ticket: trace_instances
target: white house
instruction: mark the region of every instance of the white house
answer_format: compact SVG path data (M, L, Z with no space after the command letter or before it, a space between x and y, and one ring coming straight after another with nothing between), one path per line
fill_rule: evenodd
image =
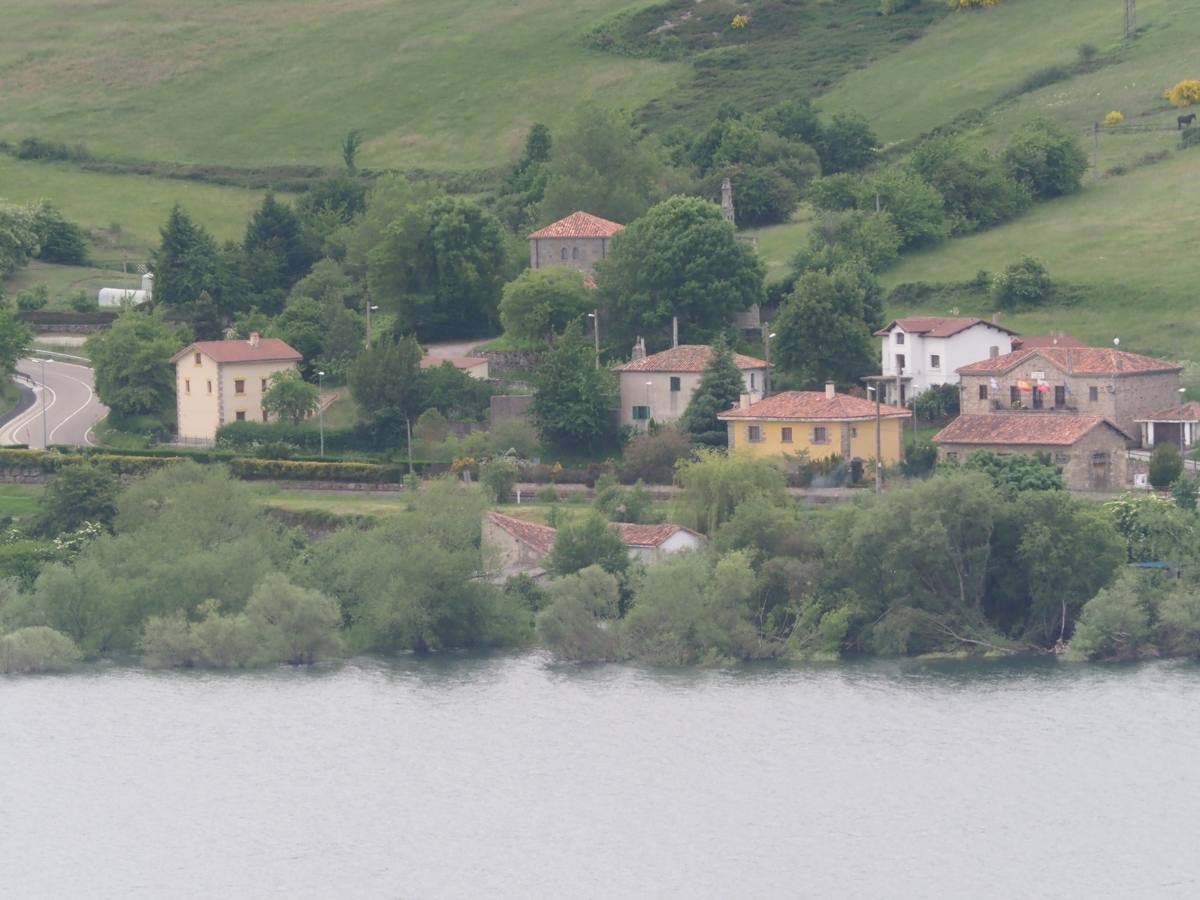
M894 380L885 383L885 403L901 405L931 387L959 383L958 368L975 362L1011 353L1016 333L1000 325L977 318L917 316L896 319L874 334L881 339L881 375ZM899 397L897 393L896 376L899 376Z
M121 288L100 288L98 299L98 306L103 307L137 306L152 300L154 275L146 272L142 277L140 290Z
M644 355L644 345L639 344L631 361L617 368L620 393L620 424L647 429L651 420L662 423L678 420L685 412L711 355L711 347L707 345L682 345L648 356ZM762 396L769 363L763 360L734 353L734 360L743 377L744 389L755 401Z

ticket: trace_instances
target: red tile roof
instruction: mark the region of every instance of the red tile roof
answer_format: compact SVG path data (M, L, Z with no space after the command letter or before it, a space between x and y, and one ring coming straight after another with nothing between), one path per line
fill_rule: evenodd
M300 361L304 357L280 338L260 338L256 346L245 340L194 342L181 350L172 357L170 361L175 362L191 353L200 352L219 363L279 361Z
M618 367L616 371L643 372L702 372L707 364L713 348L708 345L679 345L679 346L632 361ZM734 357L735 365L742 370L766 368L770 365L763 360L735 353Z
M933 441L939 444L972 444L1038 446L1070 446L1097 427L1107 426L1123 438L1127 437L1121 430L1103 417L1055 413L1013 412L979 415L961 415L934 436Z
M529 238L574 237L611 237L626 226L581 211L577 211L531 234Z
M885 336L898 326L906 333L921 334L930 337L950 337L979 323L1015 336L1014 331L998 324L974 317L954 317L914 316L894 320L881 330L875 332L875 336Z
M675 524L645 524L615 523L622 541L626 546L649 547L658 547L678 532L686 532L704 541L704 537L691 529Z
M468 369L488 362L487 358L466 356L465 357L453 356L440 357L426 355L420 361L420 369L436 368L444 363L449 363L458 369Z
M1200 402L1192 401L1180 405L1168 408L1134 420L1140 422L1185 422L1200 421Z
M1081 348L1087 346L1069 334L1061 333L1056 335L1039 335L1014 337L1014 350L1059 347Z
M961 374L1002 374L1035 357L1039 357L1068 374L1083 375L1118 376L1136 374L1177 372L1182 370L1182 366L1167 361L1109 348L1078 348L1061 346L1052 348L1027 348L960 367L957 371Z
M556 529L543 525L526 521L492 511L487 514L488 520L537 552L543 555L549 554L553 546L556 536Z
M872 419L877 415L875 401L843 394L835 394L831 400L824 392L802 391L789 391L770 396L752 404L747 409L735 408L719 414L717 418L721 420L740 419L786 420L810 421L821 420L845 421L849 420ZM911 412L903 408L881 403L880 414L883 418L911 417Z

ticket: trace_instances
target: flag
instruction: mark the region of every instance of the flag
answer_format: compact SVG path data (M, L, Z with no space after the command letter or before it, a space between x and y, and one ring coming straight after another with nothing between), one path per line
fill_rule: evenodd
M1000 385L996 378L992 378L990 381L990 388L993 390L999 390Z
M1030 382L1022 380L1017 382L1017 386L1020 391L1025 392L1030 392L1032 389Z
M1070 396L1072 392L1071 391L1069 384L1064 384L1064 396Z

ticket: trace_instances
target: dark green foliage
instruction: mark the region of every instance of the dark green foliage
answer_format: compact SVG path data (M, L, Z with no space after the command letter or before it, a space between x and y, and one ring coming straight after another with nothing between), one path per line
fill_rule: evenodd
M908 162L911 169L941 193L952 233L964 233L990 227L1015 217L1027 209L1033 200L1028 186L1011 177L1002 162L983 151L972 151L956 136L932 138L918 146Z
M272 193L268 193L248 223L242 245L243 261L242 276L251 296L240 305L250 305L272 314L281 309L288 290L306 273L314 260L314 254L303 238L300 220L290 207L278 201Z
M821 162L821 171L825 174L859 171L873 165L879 143L867 120L857 115L839 113L822 129L815 146Z
M500 319L507 337L527 345L538 346L550 340L570 323L577 320L596 307L597 301L593 291L585 286L582 274L573 268L564 266L555 266L543 269L527 269L504 287L499 309Z
M43 282L32 287L18 292L16 296L16 303L17 309L23 311L40 310L49 304L49 292L47 287Z
M840 268L829 274L819 271L807 272L798 279L794 291L781 309L773 325L777 333L774 344L775 358L782 367L796 373L801 383L812 386L831 381L844 385L852 384L878 364L868 321L867 292L856 273L846 268Z
M499 457L481 465L480 470L480 482L491 495L494 502L502 504L508 503L519 474L517 466L513 460L506 457Z
M1117 532L1125 542L1127 561L1132 562L1159 561L1182 562L1200 558L1200 535L1197 530L1198 518L1190 511L1179 507L1176 503L1164 500L1152 495L1133 495L1127 493L1106 503L1105 507L1112 520Z
M726 425L717 419L717 414L736 406L745 388L743 377L736 364L733 352L721 335L712 343L712 352L686 410L679 423L679 429L692 437L697 444L719 447L726 446L728 439Z
M1084 606L1078 627L1070 643L1070 656L1077 659L1093 659L1109 661L1131 661L1143 655L1157 655L1153 643L1155 629L1153 620L1156 616L1157 596L1161 589L1154 576L1135 571L1126 571L1112 585L1101 591Z
M944 384L930 387L919 395L914 402L914 406L917 417L928 422L944 422L959 415L961 391L958 384Z
M900 237L899 250L908 249L940 241L950 233L951 224L944 210L944 200L939 191L912 170L893 168L867 178L853 178L843 175L823 178L814 183L808 197L817 208L833 211L855 209L869 213L880 211L886 212Z
M898 258L902 238L890 214L886 212L866 212L858 210L825 212L821 215L810 235L808 247L798 253L791 263L796 273L811 270L831 271L837 267L857 263L872 273L883 271Z
M738 454L728 454L712 449L697 450L693 458L679 464L676 470L676 482L680 489L673 511L675 521L707 535L714 535L723 523L732 518L741 504L757 500L782 506L787 500L785 478L777 460Z
M160 229L161 245L154 253L152 267L155 276L154 299L156 304L177 305L189 303L205 292L221 303L224 286L216 242L204 228L195 224L181 206L177 205L172 210L166 224Z
M349 385L364 418L380 429L393 434L403 434L405 421L420 414L420 361L424 353L415 337L409 336L398 341L385 337L360 355L349 372Z
M1061 475L1049 461L1034 455L1021 453L1000 455L987 450L976 450L969 454L964 465L966 469L986 474L997 488L1011 495L1024 491L1058 491L1065 490Z
M594 368L594 351L590 343L584 339L578 324L571 324L544 355L533 377L535 389L532 405L532 413L545 439L556 447L594 450L611 442L615 432L616 382L612 371Z
M49 537L79 529L84 523L95 522L109 528L116 516L119 481L112 472L89 461L85 461L63 467L47 486L39 501L39 509L32 526L33 532Z
M38 233L40 247L36 258L47 262L71 265L83 265L88 262L87 235L82 227L65 219L60 211L53 204L43 201L37 204L35 215L35 227Z
M672 484L676 462L691 455L692 450L691 439L673 426L662 426L632 437L626 445L622 460L621 475L624 482L643 481L652 484Z
M358 151L362 143L362 132L356 128L347 133L342 142L341 149L344 164L348 172L353 173L357 170L356 159Z
M1155 445L1149 464L1149 482L1153 487L1161 490L1167 488L1179 478L1183 471L1183 462L1178 449L1173 443L1163 442Z
M1200 126L1193 126L1183 130L1180 136L1180 144L1183 149L1195 146L1200 146Z
M312 378L319 367L318 360L321 356L325 335L324 309L318 302L307 297L300 296L291 298L281 313L276 317L269 330L270 336L279 337L301 354L303 358L301 365L308 377Z
M590 566L595 565L612 574L622 576L629 567L629 556L617 530L600 513L593 513L576 524L562 526L558 530L553 548L547 560L547 569L561 576L574 574Z
M1024 257L1020 262L1009 265L994 281L992 294L997 306L1004 309L1043 305L1053 296L1054 285L1045 267L1037 260L1031 257Z
M81 653L75 642L62 633L44 626L33 626L22 628L0 637L0 674L28 674L64 670L80 659Z
M927 439L914 439L906 442L904 448L904 457L901 467L904 474L909 477L923 477L933 471L937 461L937 446Z
M17 318L10 310L0 308L0 372L7 376L11 375L15 370L16 363L32 339L32 331L25 323Z
M1047 199L1078 191L1088 166L1087 154L1078 138L1047 120L1037 120L1018 129L1006 147L1004 161L1012 177L1026 186L1036 199Z
M262 400L263 410L281 420L297 425L317 410L319 397L317 386L304 381L298 372L289 369L278 372L271 377L269 386Z
M419 406L422 411L433 408L438 410L448 419L454 421L480 421L486 419L490 405L490 398L496 390L488 383L472 377L449 362L445 362L440 365L423 370L419 374Z
M1181 474L1170 486L1172 496L1178 506L1182 509L1194 512L1197 508L1197 496L1200 491L1200 479L1186 477Z
M161 313L130 310L120 315L109 330L95 334L87 340L87 351L92 361L97 395L118 417L153 416L163 418L173 412L175 401L175 369L170 360L172 355L187 343L183 335L166 323Z

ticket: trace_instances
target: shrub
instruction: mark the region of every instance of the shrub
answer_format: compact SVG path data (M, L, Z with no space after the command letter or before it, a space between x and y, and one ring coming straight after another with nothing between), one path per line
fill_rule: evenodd
M1042 264L1032 257L1025 257L1020 262L1007 266L1004 272L996 276L993 286L993 298L999 307L1009 309L1020 306L1034 306L1044 304L1052 294L1053 284L1048 272Z
M170 616L152 616L144 623L141 644L144 665L153 668L172 668L191 667L199 660L200 652L189 623L182 610L177 610Z
M38 284L30 288L18 292L16 296L17 309L24 311L31 311L43 309L49 302L49 293L46 284Z
M1185 128L1181 135L1181 147L1186 148L1194 146L1200 146L1200 126Z
M535 497L538 503L557 503L560 499L558 489L552 485L547 484L537 490Z
M1186 79L1177 83L1165 92L1166 99L1175 107L1184 108L1200 102L1200 79Z
M998 6L1002 0L947 0L948 4L952 9L963 10L988 8Z
M1035 198L1046 199L1076 192L1080 189L1083 175L1088 168L1088 157L1078 137L1066 131L1060 126L1045 120L1037 120L1023 126L1015 132L1004 152L1004 160L1012 177L1026 186Z
M1193 479L1182 475L1171 484L1172 497L1180 508L1192 511L1197 510L1197 495L1200 490L1200 479Z
M71 310L78 312L93 312L97 307L97 301L90 296L86 291L80 290L67 297L67 304Z
M1146 652L1152 635L1150 611L1144 597L1145 575L1128 571L1109 587L1102 590L1084 606L1069 647L1070 657L1078 659L1098 659L1112 661L1122 661L1134 659Z
M1123 114L1119 111L1114 110L1106 114L1103 121L1107 125L1113 125L1121 123L1124 119Z
M914 402L915 411L918 417L929 422L940 422L957 416L960 411L960 390L958 384L945 384L931 387L919 395Z
M1149 465L1149 482L1156 489L1166 489L1179 478L1183 470L1183 461L1176 446L1171 443L1160 443L1155 446Z
M294 665L310 664L335 655L341 646L337 632L343 617L337 601L321 592L293 585L282 573L271 573L259 583L247 603L245 615L257 639L259 656L264 662L287 663Z
M904 458L900 468L907 477L922 477L932 471L937 461L937 447L929 439L919 439L906 442L904 450Z
M498 504L507 502L517 481L518 473L518 468L515 462L509 458L501 457L482 465L480 473L480 481Z
M18 629L0 639L0 672L11 674L36 673L64 669L79 660L81 656L78 646L67 635L42 625Z

